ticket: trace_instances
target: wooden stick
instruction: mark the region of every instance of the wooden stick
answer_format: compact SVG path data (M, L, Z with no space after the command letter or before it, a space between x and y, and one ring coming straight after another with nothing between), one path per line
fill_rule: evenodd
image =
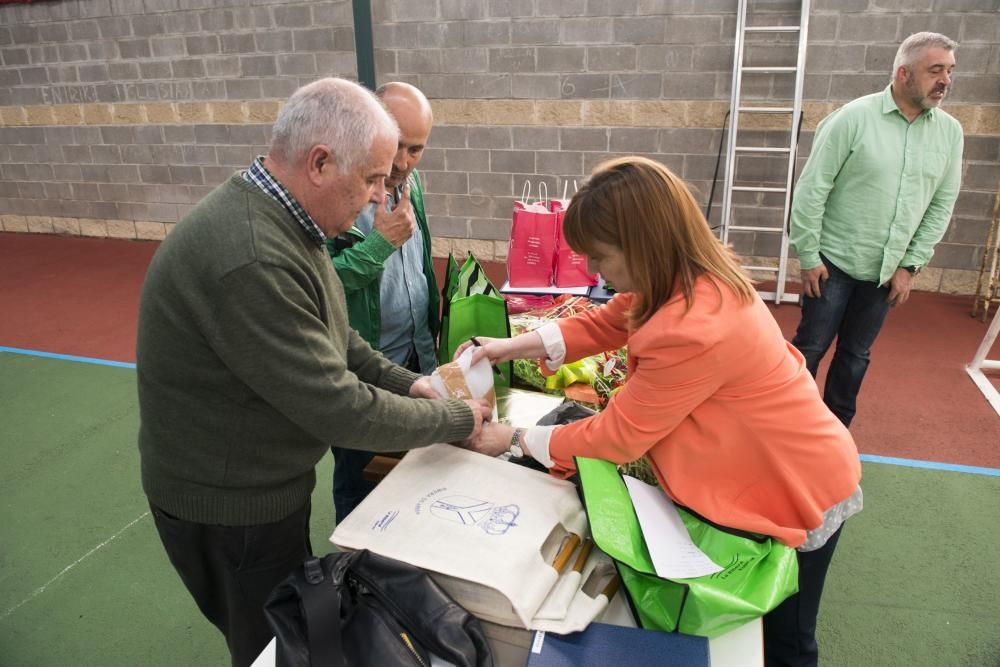
M593 541L588 536L584 541L576 561L573 567L573 571L582 572L584 567L593 547Z
M616 572L605 587L602 593L610 601L617 592L621 583L620 577Z
M580 544L580 537L574 533L570 533L565 539L553 562L553 566L556 571L561 574L568 563L570 558L578 545Z

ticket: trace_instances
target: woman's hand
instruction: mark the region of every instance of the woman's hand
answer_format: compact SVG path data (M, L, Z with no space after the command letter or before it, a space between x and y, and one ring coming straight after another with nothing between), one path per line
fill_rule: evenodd
M541 358L547 354L540 335L535 332L527 332L510 339L505 339L482 337L477 337L478 347L473 353L472 362L474 364L483 359L487 359L491 366L515 359ZM457 348L454 359L458 358L466 349L476 344L471 340L464 343Z
M485 423L478 434L473 435L461 444L462 447L492 457L508 452L513 434L513 427L504 424L494 423Z

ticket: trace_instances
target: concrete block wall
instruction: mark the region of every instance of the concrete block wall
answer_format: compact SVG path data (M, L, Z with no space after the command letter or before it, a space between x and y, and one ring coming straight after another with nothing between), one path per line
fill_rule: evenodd
M0 8L0 223L5 231L66 233L159 239L209 190L266 148L270 126L280 105L297 86L324 75L356 76L351 6L349 1L175 0L52 0ZM471 250L484 259L504 259L512 203L526 180L547 183L549 194L560 194L608 157L632 152L655 157L682 175L707 204L730 93L737 0L372 0L377 80L405 80L422 87L434 104L436 123L422 166L436 254ZM920 286L954 292L973 291L1000 171L1000 0L813 0L809 28L801 167L816 123L841 103L885 87L897 43L912 32L935 29L959 40L957 80L946 109L962 121L967 137L962 191L951 226ZM780 224L781 199L769 195L738 197L734 214L745 224ZM788 36L748 41L746 65L782 64L795 57ZM774 100L791 96L788 75L758 75L743 82L745 99ZM797 23L797 1L761 0L751 4L751 20L759 24ZM747 235L730 239L754 263L773 263L777 248L774 235ZM743 179L771 182L784 178L774 159L743 157L737 173ZM748 120L740 136L770 147L787 143L780 124ZM721 175L710 220L718 222Z

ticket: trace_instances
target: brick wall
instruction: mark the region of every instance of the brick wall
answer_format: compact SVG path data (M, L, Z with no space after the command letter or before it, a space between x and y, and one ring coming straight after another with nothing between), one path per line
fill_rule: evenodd
M0 5L0 219L4 230L159 238L213 187L266 148L270 126L282 101L297 87L322 75L356 76L350 1L277 3L249 0L50 0L28 5ZM372 0L378 81L405 80L421 87L432 100L437 122L422 164L436 254L472 249L485 259L504 257L512 201L525 180L544 180L554 194L613 154L640 153L659 159L686 178L706 204L730 94L736 0ZM814 0L810 21L800 165L805 160L815 123L841 103L885 87L898 41L914 31L937 30L959 40L957 81L945 108L962 121L967 137L962 191L950 229L919 286L956 292L973 290L1000 170L1000 0ZM737 198L734 213L742 224L780 219L781 198L755 195ZM778 64L795 56L786 39L760 38L748 43L747 64ZM772 100L790 96L790 76L766 75L743 81L746 99ZM797 1L761 0L750 11L758 23L796 23ZM774 235L732 235L735 247L758 262L774 262ZM740 135L766 146L786 142L779 124L748 119ZM765 182L779 178L773 158L743 157L738 174Z

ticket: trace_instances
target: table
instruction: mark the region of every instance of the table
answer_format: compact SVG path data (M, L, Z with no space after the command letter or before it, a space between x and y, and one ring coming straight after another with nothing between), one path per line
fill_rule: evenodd
M603 277L599 277L598 285L590 287L558 288L553 285L536 287L524 287L520 288L512 287L505 281L499 291L503 294L515 294L548 295L556 296L561 295L586 296L594 301L603 303L611 299L616 293L606 289Z
M763 642L761 620L757 619L708 642L712 667L758 667L763 665ZM535 424L538 419L562 403L562 397L515 389L498 395L498 415L500 420L520 426ZM523 667L527 659L533 632L483 623L484 632L489 639L496 667ZM621 591L613 597L606 610L597 620L610 624L631 627L637 626L625 598L625 592ZM272 640L251 667L274 667L276 656L276 641ZM379 470L366 468L366 475L376 480L388 473L397 461L376 456Z
M714 667L759 667L763 665L762 622L758 619L709 641L710 664ZM484 631L489 641L494 657L495 667L524 667L530 650L529 645L533 634L526 631L514 631L506 632L499 626L484 623ZM622 595L616 595L606 611L598 620L606 623L631 627L636 626ZM272 639L251 667L274 667L276 658L276 640Z

